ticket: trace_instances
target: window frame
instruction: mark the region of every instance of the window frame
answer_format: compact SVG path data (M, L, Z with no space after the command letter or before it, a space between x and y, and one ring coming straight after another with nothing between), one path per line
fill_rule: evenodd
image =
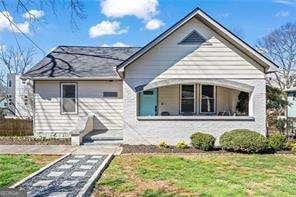
M182 112L182 91L183 87L181 86L186 85L193 85L194 93L194 98L193 96L194 102L194 107L193 114L196 114L196 110L197 112L196 107L196 84L180 84L179 100L179 110L181 115L186 113L187 112Z
M77 115L78 113L78 84L75 82L64 82L60 83L60 114L63 115ZM63 86L65 85L74 85L75 87L75 103L76 101L75 108L75 112L64 112L63 109Z
M199 113L202 114L207 115L211 115L216 113L216 103L217 99L216 92L216 87L215 85L205 84L200 84L199 93L200 91L199 98ZM213 86L213 92L214 90L213 94L214 98L213 97L214 101L214 111L212 112L202 112L202 86L210 86L208 85Z

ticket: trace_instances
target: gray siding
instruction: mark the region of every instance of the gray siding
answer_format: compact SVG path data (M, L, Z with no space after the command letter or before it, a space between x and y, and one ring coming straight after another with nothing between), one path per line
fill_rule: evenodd
M78 81L78 115L60 115L60 81L36 81L35 86L35 106L34 129L34 133L44 133L41 135L50 135L54 134L58 136L67 136L76 126L79 116L85 116L88 114L93 113L97 115L101 123L100 129L122 129L123 125L122 118L122 110L123 106L122 93L122 81L116 81L111 82L107 81ZM118 98L103 98L103 91L114 91L118 92Z

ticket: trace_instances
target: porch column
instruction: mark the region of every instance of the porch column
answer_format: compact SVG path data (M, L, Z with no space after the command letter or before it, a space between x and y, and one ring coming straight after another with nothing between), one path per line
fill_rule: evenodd
M248 113L249 111L248 116L249 116L253 117L254 115L254 108L253 110L254 106L254 94L252 90L250 93L249 91L249 100Z

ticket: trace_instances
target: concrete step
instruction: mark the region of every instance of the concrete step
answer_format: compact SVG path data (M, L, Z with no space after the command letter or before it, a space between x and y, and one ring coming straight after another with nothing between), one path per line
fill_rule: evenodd
M93 141L99 141L104 140L102 141L109 140L122 140L123 138L123 134L122 130L113 130L103 131L97 130L99 131L94 131L90 133L84 137L84 140Z

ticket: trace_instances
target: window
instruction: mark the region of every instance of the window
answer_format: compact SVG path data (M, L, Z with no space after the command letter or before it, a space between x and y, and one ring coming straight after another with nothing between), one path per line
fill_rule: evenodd
M77 84L75 83L62 83L61 86L61 113L64 114L77 114Z
M103 92L103 97L117 97L118 95L118 93L116 92Z
M185 113L191 114L195 112L195 86L193 85L181 85L181 103L181 113Z
M26 80L22 80L22 84L26 85L24 84L26 84Z
M215 87L212 85L201 85L201 97L200 95L201 101L201 113L214 113L215 111Z
M10 79L8 82L8 87L11 87L12 85L12 83Z
M296 99L296 94L294 92L293 97L294 102Z

